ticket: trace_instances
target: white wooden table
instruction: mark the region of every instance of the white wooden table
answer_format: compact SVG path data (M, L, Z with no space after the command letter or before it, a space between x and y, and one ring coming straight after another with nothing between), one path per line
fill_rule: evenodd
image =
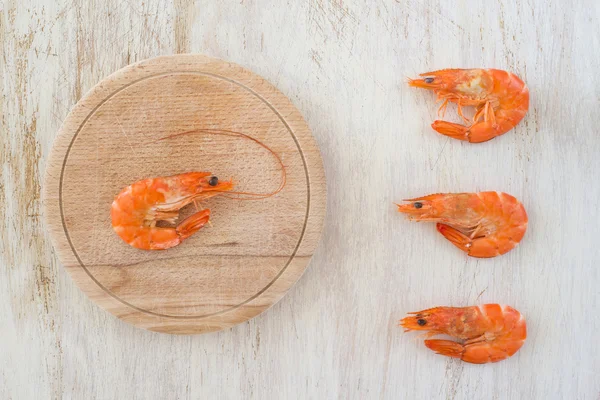
M330 398L598 399L600 395L598 332L600 328L600 192L599 77L600 53L599 6L597 1L532 0L517 2L390 0L230 1L154 0L5 0L0 3L0 80L2 84L0 135L0 399L71 398L75 399ZM53 138L70 108L99 80L127 64L150 57L183 52L202 53L235 62L265 77L287 95L305 116L322 150L328 182L328 215L323 240L305 275L281 302L254 320L220 333L189 337L156 334L129 326L100 309L78 290L54 256L40 213L41 180ZM531 89L531 108L524 122L508 134L484 144L471 145L441 137L429 127L437 108L430 93L409 88L405 78L432 69L475 66L508 69L523 77ZM519 248L493 260L469 259L438 235L432 225L412 224L396 213L392 201L437 191L475 191L489 189L509 192L523 201L530 216L529 230ZM526 314L529 331L528 342L514 357L497 364L471 365L432 354L415 335L405 334L395 325L405 312L438 305L470 305L485 302L508 303Z

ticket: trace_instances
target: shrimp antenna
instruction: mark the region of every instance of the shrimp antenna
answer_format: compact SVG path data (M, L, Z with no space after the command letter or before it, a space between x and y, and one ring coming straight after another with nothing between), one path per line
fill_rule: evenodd
M281 191L286 185L287 176L285 166L280 157L268 146L257 139L246 134L239 132L228 130L204 128L201 128L174 134L159 139L156 141L160 141L175 137L197 133L202 133L235 137L243 137L256 143L270 152L276 159L281 167L281 182L278 188L272 192L268 193L256 193L240 191L230 191L226 192L221 196L224 197L240 200L253 200L264 199L275 195ZM251 196L250 198L239 197L240 195ZM228 196L232 194L238 195L238 197Z

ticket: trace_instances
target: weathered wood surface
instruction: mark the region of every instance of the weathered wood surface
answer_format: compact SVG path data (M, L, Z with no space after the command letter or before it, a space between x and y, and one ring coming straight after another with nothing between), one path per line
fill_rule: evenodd
M598 399L600 388L597 334L600 328L599 159L600 35L600 5L594 1L459 2L451 1L223 1L207 2L152 0L136 1L4 0L0 5L0 78L2 85L0 140L0 398L377 398L535 398ZM98 81L127 64L146 58L180 52L202 53L235 62L261 75L288 96L305 117L321 148L328 182L328 214L323 239L306 273L282 301L261 316L225 332L189 337L155 334L125 324L96 306L73 283L54 255L40 213L41 180L52 141L70 108ZM436 110L432 95L406 87L405 78L419 72L448 67L485 66L512 70L524 78L531 90L531 108L524 122L515 130L486 144L471 145L447 139L429 129ZM507 191L524 202L530 217L529 231L518 249L493 260L468 259L437 234L432 225L410 224L394 212L393 200L436 191L472 191L485 189ZM471 365L433 355L414 335L402 334L395 323L405 312L436 305L466 305L483 301L511 304L527 316L530 338L515 357L495 365Z

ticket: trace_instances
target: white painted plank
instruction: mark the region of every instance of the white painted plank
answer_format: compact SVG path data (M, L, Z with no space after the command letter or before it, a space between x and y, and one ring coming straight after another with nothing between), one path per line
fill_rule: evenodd
M599 399L600 354L595 345L600 323L599 226L600 118L599 114L600 6L594 1L459 2L312 0L308 2L152 0L128 1L9 0L0 5L1 78L0 185L0 398L390 398L556 398ZM38 213L41 176L52 139L71 106L100 79L133 61L174 52L199 52L236 62L264 76L282 90L303 113L321 147L328 180L328 220L323 240L306 274L281 302L258 318L225 332L195 337L166 336L134 329L100 310L76 288L54 257ZM523 124L502 137L478 146L439 137L429 126L437 111L431 94L406 87L406 77L437 68L476 66L510 69L524 78L531 90L531 108ZM507 191L523 201L531 218L528 233L518 249L492 260L467 259L426 224L410 224L395 212L392 201L437 191L473 191L485 189ZM396 323L405 312L437 305L468 305L483 302L512 304L528 317L529 339L513 358L494 365L471 365L432 354L415 335L402 334Z

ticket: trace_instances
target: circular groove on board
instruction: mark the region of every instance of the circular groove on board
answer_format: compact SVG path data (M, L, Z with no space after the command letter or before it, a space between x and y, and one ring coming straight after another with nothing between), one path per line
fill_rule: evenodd
M149 60L124 68L102 81L83 99L77 105L66 120L56 141L48 165L44 200L47 219L53 241L62 261L81 288L94 300L120 318L134 324L151 330L175 333L198 333L222 329L244 321L262 312L280 299L299 277L306 267L320 236L325 212L325 182L320 155L308 128L300 115L287 98L261 78L235 65L203 56L186 55L165 57ZM116 290L124 292L124 288L117 284L116 289L108 287L90 271L73 242L68 224L75 225L75 235L81 235L82 228L66 216L63 198L65 173L68 168L70 154L81 132L86 130L88 123L101 111L103 106L121 94L128 95L130 99L137 100L134 94L128 94L126 90L138 86L151 86L150 81L178 77L171 85L175 86L192 82L190 76L199 76L223 81L236 86L249 93L268 108L279 120L292 140L301 162L306 203L302 214L302 224L298 225L299 219L294 216L293 224L299 233L293 249L281 267L275 268L270 265L267 268L273 277L250 295L246 294L242 301L230 299L218 307L213 305L198 306L199 299L192 301L185 299L178 306L176 298L170 297L163 302L176 310L169 312L158 311L164 305L159 301L155 302L142 294L139 299L158 309L153 310L124 297L129 294L114 293ZM235 104L234 90L229 87L205 83L206 88L216 86L220 96L227 97L232 92L231 98ZM269 124L265 134L259 127L257 135L263 135L267 139L276 139L279 146L285 147L289 151L290 144L280 144L281 138L269 132L273 130ZM152 254L173 252L173 257L165 258L156 261L161 262L178 259L175 250L186 245L187 241L176 248L162 252L143 252ZM93 225L93 240L80 241L81 246L87 248L94 245L97 225ZM84 137L91 141L96 136L96 147L102 133L96 134L91 127ZM140 262L118 266L106 265L111 269L110 276L115 275L114 268L123 270ZM238 121L233 118L220 127L213 124L209 128L230 129L229 123L235 125ZM112 111L125 137L129 137L116 112ZM291 179L292 190L297 191L301 181ZM189 253L181 258L192 258L196 260L205 256ZM97 248L105 249L100 242L91 254L102 254ZM257 214L257 223L262 224L265 214L263 209L261 216ZM105 165L108 159L109 169L112 165L112 154L103 160ZM206 256L214 258L228 258L228 254ZM75 203L75 208L85 207L78 198ZM114 234L105 240L117 241L121 240ZM79 183L88 181L88 176L82 175L79 179ZM106 275L106 269L96 267L96 271ZM57 221L60 221L61 234L57 236ZM197 143L188 143L181 148L185 150ZM193 312L194 307L200 307L203 311L197 314ZM103 218L103 214L96 214L94 222ZM98 182L98 171L94 170L93 178ZM187 280L182 278L181 284L185 286L189 280L189 275ZM174 105L172 111L177 114L180 110ZM131 254L131 248L127 248L123 254ZM191 128L197 128L196 121L192 121ZM101 231L106 231L106 224L101 224ZM152 264L152 260L147 259L140 264L148 263ZM254 150L243 149L243 153L250 153ZM257 271L262 279L265 271ZM201 275L206 269L196 269ZM85 153L90 147L77 151ZM143 129L139 128L141 135L145 138ZM81 269L87 276L86 280L81 274ZM174 133L181 131L181 123L179 129L175 128ZM294 267L288 272L288 267L293 263ZM300 248L302 253L302 257L297 257ZM279 109L283 109L286 116L282 115ZM132 104L122 100L120 104ZM156 266L150 274L156 274ZM291 169L300 169L292 164ZM99 208L106 206L105 200ZM169 287L165 290L178 291ZM159 287L160 282L152 281ZM243 127L234 130L244 131ZM149 176L141 176L137 179L142 179ZM309 239L305 240L307 230ZM301 133L299 138L294 132ZM282 135L275 129L276 135ZM266 224L264 228L273 228ZM282 256L264 256L277 258ZM218 287L220 282L213 282ZM199 142L203 139L192 139ZM318 207L310 207L316 203ZM276 204L273 210L280 206ZM298 214L298 208L293 213ZM280 280L285 275L286 280ZM122 109L117 107L118 113ZM165 173L157 176L169 175ZM158 134L164 136L164 132Z

